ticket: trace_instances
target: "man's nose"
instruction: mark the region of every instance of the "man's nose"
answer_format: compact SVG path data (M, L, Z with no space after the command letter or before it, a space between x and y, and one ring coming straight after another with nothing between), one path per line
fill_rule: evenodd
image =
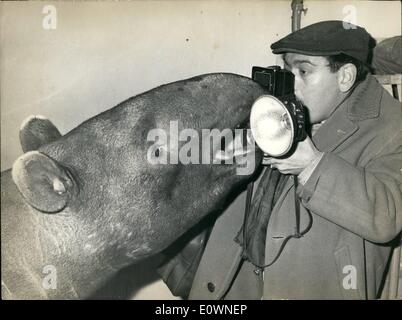
M300 79L299 81L298 77L295 77L294 86L294 92L297 99L299 100L301 99L300 88Z

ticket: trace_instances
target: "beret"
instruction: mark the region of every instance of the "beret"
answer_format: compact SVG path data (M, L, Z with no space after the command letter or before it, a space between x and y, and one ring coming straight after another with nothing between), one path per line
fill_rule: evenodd
M370 56L370 52L376 42L364 28L342 21L335 20L331 21L324 21L313 24L296 31L279 40L270 46L274 54L286 53L289 52L315 56L326 56L339 54L343 53L367 64Z

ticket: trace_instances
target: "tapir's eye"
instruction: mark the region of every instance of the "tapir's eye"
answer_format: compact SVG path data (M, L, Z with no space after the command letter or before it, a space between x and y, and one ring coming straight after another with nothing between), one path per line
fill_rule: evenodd
M167 149L165 145L159 145L161 146L156 146L154 150L154 157L157 158L164 157L166 152L167 152Z
M167 147L164 145L156 145L154 144L148 149L147 156L149 163L154 164L158 164L165 163L166 160L167 162Z

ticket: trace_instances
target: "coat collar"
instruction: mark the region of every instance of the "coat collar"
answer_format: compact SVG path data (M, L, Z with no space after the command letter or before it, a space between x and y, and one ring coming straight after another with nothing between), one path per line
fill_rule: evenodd
M319 129L312 139L315 144L320 151L327 152L332 151L359 129L358 122L364 120L378 117L380 112L380 106L383 90L374 77L369 74L365 80L357 85L349 96L324 123Z
M354 90L348 100L348 116L351 121L358 121L375 118L379 116L380 112L380 104L382 96L384 90L375 78L375 77L369 74L364 81L359 84Z
M330 118L319 128L317 132L312 138L312 139L318 150L324 152L328 152L332 151L348 138L354 133L358 130L358 125L354 122L349 119L348 114L344 111L347 106L347 102L345 103L338 108Z

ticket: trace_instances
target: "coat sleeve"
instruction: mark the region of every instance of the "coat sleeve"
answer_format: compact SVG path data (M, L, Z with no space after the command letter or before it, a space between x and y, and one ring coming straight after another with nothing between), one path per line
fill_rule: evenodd
M202 231L188 242L187 237L180 239L167 250L163 251L163 255L166 256L166 261L160 266L159 266L157 271L160 276L173 295L184 299L188 299L194 278L211 231L211 227Z
M325 153L318 166L305 184L299 186L298 192L304 206L312 212L372 242L385 243L396 237L402 228L402 205L401 182L402 149L400 132L397 135L364 167L357 167L350 164L346 161L333 153Z

